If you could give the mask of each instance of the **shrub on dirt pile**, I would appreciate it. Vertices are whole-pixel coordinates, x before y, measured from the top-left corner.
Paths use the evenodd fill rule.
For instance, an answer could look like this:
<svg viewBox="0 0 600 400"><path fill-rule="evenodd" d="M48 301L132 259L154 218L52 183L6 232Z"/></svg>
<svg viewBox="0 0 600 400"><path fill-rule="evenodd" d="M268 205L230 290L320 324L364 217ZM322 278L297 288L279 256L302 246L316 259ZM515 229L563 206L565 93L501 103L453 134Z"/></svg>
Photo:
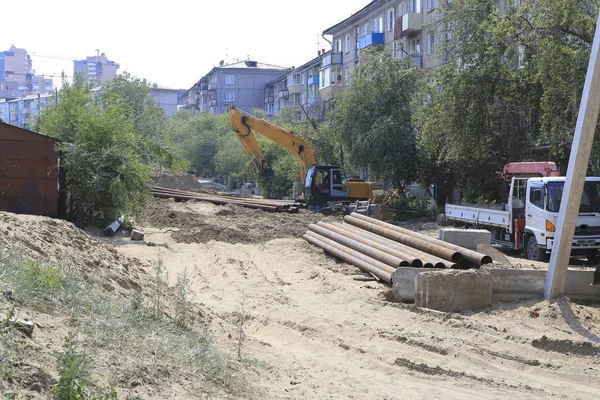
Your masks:
<svg viewBox="0 0 600 400"><path fill-rule="evenodd" d="M157 145L158 138L166 125L166 119L161 109L152 105L153 100L143 82L126 75L103 88L102 94L96 96L82 78L76 76L72 84L63 79L63 86L55 103L50 103L37 119L35 129L60 140L61 164L66 173L66 182L61 194L66 207L67 217L79 226L91 223L103 225L112 221L123 214L136 216L147 202L150 177L148 163L162 160L172 166L177 162L169 153Z"/></svg>

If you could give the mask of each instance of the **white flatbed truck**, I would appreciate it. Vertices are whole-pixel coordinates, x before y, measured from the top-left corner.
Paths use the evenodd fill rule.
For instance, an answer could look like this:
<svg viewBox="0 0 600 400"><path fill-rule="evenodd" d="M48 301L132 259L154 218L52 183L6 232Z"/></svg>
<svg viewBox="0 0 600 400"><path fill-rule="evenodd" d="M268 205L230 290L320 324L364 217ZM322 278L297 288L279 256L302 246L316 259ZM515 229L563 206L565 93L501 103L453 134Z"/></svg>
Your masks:
<svg viewBox="0 0 600 400"><path fill-rule="evenodd" d="M504 169L504 178L510 183L508 203L499 205L445 205L446 220L491 231L493 243L524 251L524 256L531 260L542 261L547 260L548 253L554 246L554 239L562 195L566 178L558 176L556 165L550 162L508 163ZM585 255L590 263L597 264L599 260L600 238L600 177L587 177L585 183L572 249L572 255Z"/></svg>

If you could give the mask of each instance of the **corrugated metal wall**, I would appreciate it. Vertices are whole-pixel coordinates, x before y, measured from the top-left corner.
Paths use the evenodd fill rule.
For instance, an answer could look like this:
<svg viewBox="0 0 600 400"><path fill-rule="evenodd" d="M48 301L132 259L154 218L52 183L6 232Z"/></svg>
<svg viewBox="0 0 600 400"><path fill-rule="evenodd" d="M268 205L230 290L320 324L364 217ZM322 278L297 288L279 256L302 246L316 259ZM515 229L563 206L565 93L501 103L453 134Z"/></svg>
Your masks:
<svg viewBox="0 0 600 400"><path fill-rule="evenodd" d="M58 154L54 148L56 143L54 139L33 132L0 122L0 210L18 213L51 216L57 216L58 208Z"/></svg>

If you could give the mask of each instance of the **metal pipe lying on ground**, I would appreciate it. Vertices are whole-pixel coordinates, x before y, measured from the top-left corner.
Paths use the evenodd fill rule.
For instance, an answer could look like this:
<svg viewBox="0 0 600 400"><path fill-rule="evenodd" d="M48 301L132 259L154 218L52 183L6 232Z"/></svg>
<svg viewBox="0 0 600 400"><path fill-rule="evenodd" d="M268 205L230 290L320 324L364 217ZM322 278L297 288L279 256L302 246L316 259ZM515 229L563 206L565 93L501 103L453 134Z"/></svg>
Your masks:
<svg viewBox="0 0 600 400"><path fill-rule="evenodd" d="M400 267L406 267L411 266L411 263L405 260L381 250L370 246L321 226L315 224L311 224L307 227L310 230L350 248L389 265L395 268Z"/></svg>
<svg viewBox="0 0 600 400"><path fill-rule="evenodd" d="M365 230L355 226L348 224L335 223L334 225L341 228L369 239L398 250L419 258L423 263L423 268L443 268L454 269L461 268L459 265L451 261L443 259L431 254L414 248Z"/></svg>
<svg viewBox="0 0 600 400"><path fill-rule="evenodd" d="M391 283L391 272L386 271L375 266L374 263L384 264L361 253L357 252L321 236L313 232L310 231L303 235L303 238L312 244L319 247L329 253L361 269L374 275L385 282ZM359 254L363 257L357 257L353 254ZM368 262L369 258L372 262ZM333 244L338 246L331 245Z"/></svg>
<svg viewBox="0 0 600 400"><path fill-rule="evenodd" d="M351 213L352 216L359 219L406 235L410 235L414 237L428 242L435 245L443 247L450 250L460 252L462 258L479 266L490 263L492 262L492 258L487 255L459 246L434 238L391 224L356 213Z"/></svg>
<svg viewBox="0 0 600 400"><path fill-rule="evenodd" d="M398 232L352 216L345 216L344 221L358 227L396 241L409 246L454 262L460 262L462 258L460 252L451 250L428 242L409 235Z"/></svg>
<svg viewBox="0 0 600 400"><path fill-rule="evenodd" d="M419 258L376 241L368 238L341 228L339 226L319 221L317 225L353 240L361 243L371 248L376 249L389 254L407 262L407 266L411 266L417 268L423 267L423 263ZM405 266L401 264L400 266Z"/></svg>

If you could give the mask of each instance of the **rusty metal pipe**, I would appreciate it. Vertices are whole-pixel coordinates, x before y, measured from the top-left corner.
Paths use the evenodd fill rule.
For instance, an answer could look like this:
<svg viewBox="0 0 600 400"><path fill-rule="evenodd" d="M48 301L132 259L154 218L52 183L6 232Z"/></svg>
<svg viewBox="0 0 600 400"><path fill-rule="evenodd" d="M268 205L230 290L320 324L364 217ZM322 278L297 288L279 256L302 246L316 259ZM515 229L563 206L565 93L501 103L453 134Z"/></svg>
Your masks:
<svg viewBox="0 0 600 400"><path fill-rule="evenodd" d="M372 264L377 263L384 264L362 254L321 236L313 232L310 231L303 235L303 238L312 244L321 248L327 252L361 269L374 275L385 282L391 283L391 273L381 269ZM355 256L356 253L362 256L362 257ZM371 263L367 260L370 259L374 263Z"/></svg>
<svg viewBox="0 0 600 400"><path fill-rule="evenodd" d="M424 268L445 268L454 269L461 268L459 264L441 258L426 252L414 248L400 243L349 224L345 224L335 223L334 225L354 233L378 242L390 247L409 254L422 260Z"/></svg>
<svg viewBox="0 0 600 400"><path fill-rule="evenodd" d="M391 224L356 213L352 213L353 217L363 220L388 229L426 241L430 243L453 251L459 252L465 260L480 266L492 262L492 258L487 255L459 246L434 238Z"/></svg>
<svg viewBox="0 0 600 400"><path fill-rule="evenodd" d="M360 235L356 233L343 229L338 226L320 221L317 224L317 225L353 240L361 243L374 249L379 250L406 261L406 265L400 264L400 266L409 266L419 268L423 266L423 262L417 257L412 256L412 255L391 247L384 244Z"/></svg>
<svg viewBox="0 0 600 400"><path fill-rule="evenodd" d="M400 267L407 267L411 265L410 262L393 255L372 247L343 235L330 230L322 226L311 224L308 227L309 230L317 233L320 235L337 242L352 249L360 252L395 268Z"/></svg>
<svg viewBox="0 0 600 400"><path fill-rule="evenodd" d="M460 262L462 258L460 252L451 250L428 242L406 234L401 233L353 216L345 216L344 221L355 226L357 226L363 229L380 235L431 254L450 260L456 263Z"/></svg>

